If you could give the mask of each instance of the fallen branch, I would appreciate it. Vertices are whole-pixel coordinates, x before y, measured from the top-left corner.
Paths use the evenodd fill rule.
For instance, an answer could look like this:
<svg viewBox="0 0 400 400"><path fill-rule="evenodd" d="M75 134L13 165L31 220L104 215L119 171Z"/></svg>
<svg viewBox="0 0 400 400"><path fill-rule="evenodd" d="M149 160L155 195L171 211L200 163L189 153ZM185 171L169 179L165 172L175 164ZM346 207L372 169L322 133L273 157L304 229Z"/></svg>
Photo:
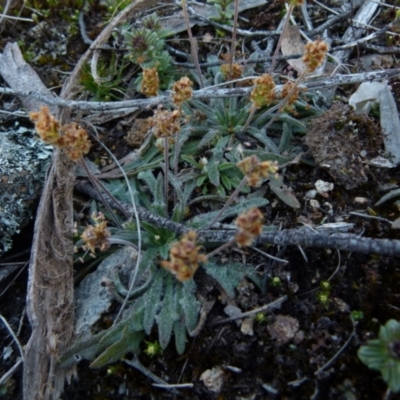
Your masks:
<svg viewBox="0 0 400 400"><path fill-rule="evenodd" d="M296 245L304 247L327 248L332 248L340 250L366 254L376 254L390 256L400 256L400 240L378 239L361 237L355 234L345 233L330 233L313 231L306 227L295 229L288 229L280 231L264 232L257 240L255 244L270 244L283 246L286 245ZM138 207L138 213L141 220L162 228L170 230L178 235L182 235L190 230L186 225L172 221L168 219L152 213L142 207ZM202 230L198 232L200 242L207 243L224 243L233 239L236 232L235 230ZM75 188L82 193L83 193L100 202L101 198L89 183L82 181L75 182ZM122 210L131 214L131 216L133 211L130 205L122 202L116 203L111 199L107 195L103 194L104 199L114 208Z"/></svg>
<svg viewBox="0 0 400 400"><path fill-rule="evenodd" d="M121 109L147 109L170 101L169 94L157 96L151 98L109 102L76 101L59 98L61 97L52 97L35 92L37 91L16 90L5 88L0 88L0 93L14 95L22 97L32 97L52 106L66 107L72 110L81 110L101 112L106 113ZM339 85L347 85L376 80L386 80L400 75L400 68L391 69L344 75L338 74L333 76L320 78L313 80L303 82L301 87L309 90L321 89ZM201 89L193 92L193 98L219 98L248 96L253 87L239 88L228 88L224 89L218 88ZM277 90L281 89L283 85L277 85Z"/></svg>

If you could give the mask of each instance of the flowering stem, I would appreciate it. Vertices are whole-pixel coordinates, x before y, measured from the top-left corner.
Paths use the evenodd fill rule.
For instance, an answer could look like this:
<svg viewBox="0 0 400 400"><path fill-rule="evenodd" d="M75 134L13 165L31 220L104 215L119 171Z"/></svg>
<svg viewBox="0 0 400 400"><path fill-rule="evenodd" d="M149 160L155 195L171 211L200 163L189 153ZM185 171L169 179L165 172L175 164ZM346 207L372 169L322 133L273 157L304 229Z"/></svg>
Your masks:
<svg viewBox="0 0 400 400"><path fill-rule="evenodd" d="M176 177L178 173L178 166L179 148L179 132L177 132L175 136L174 156L174 173Z"/></svg>
<svg viewBox="0 0 400 400"><path fill-rule="evenodd" d="M208 254L206 255L207 259L208 259L215 255L219 253L223 250L228 248L234 244L235 243L235 239L231 239L231 240L226 243L225 243L219 247Z"/></svg>
<svg viewBox="0 0 400 400"><path fill-rule="evenodd" d="M165 207L166 213L166 217L168 217L168 180L169 160L169 138L165 136L164 141L164 157L165 161L164 182L164 193L165 201L166 209Z"/></svg>
<svg viewBox="0 0 400 400"><path fill-rule="evenodd" d="M307 69L304 69L303 71L296 80L291 89L285 98L285 99L282 100L278 106L280 111L281 110L282 110L288 102L296 90L300 83L303 79L307 73ZM278 116L278 112L272 116L272 117L268 123L262 128L264 129L268 129Z"/></svg>
<svg viewBox="0 0 400 400"><path fill-rule="evenodd" d="M210 229L215 222L220 218L223 213L229 206L237 196L238 195L240 191L247 182L247 179L245 175L242 180L239 184L235 191L232 194L214 219L204 228L205 230Z"/></svg>
<svg viewBox="0 0 400 400"><path fill-rule="evenodd" d="M288 25L291 16L294 8L294 4L290 4L285 21L283 28L276 47L275 52L272 59L269 70L269 73L272 73L275 66L276 61L279 51L281 47L282 40Z"/></svg>
<svg viewBox="0 0 400 400"><path fill-rule="evenodd" d="M229 79L232 79L233 67L233 66L235 55L236 38L237 28L238 12L238 8L239 0L235 0L234 9L234 15L233 28L231 46L231 55L229 67ZM232 88L232 83L231 86Z"/></svg>
<svg viewBox="0 0 400 400"><path fill-rule="evenodd" d="M81 159L78 161L80 166L84 169L90 181L102 200L101 200L106 207L108 211L116 226L122 229L122 227L115 215L109 204L106 203L101 192L99 188L103 189L110 198L117 204L118 204L118 202L115 198L101 183L92 173L87 166L84 160L85 159Z"/></svg>
<svg viewBox="0 0 400 400"><path fill-rule="evenodd" d="M256 106L255 108L254 104L253 104L250 110L250 112L245 124L242 130L242 133L245 133L247 130L253 118L256 111Z"/></svg>
<svg viewBox="0 0 400 400"><path fill-rule="evenodd" d="M174 162L173 160L174 166L174 174L177 178L178 174L178 168L179 150L179 131L178 131L175 136L174 156ZM177 195L175 190L174 192L174 204L176 204L177 199Z"/></svg>
<svg viewBox="0 0 400 400"><path fill-rule="evenodd" d="M121 245L125 246L129 246L133 248L133 249L137 251L138 250L137 246L130 242L126 240L117 238L111 238L113 237L109 238L108 237L108 242L111 244Z"/></svg>
<svg viewBox="0 0 400 400"><path fill-rule="evenodd" d="M197 72L199 79L200 88L204 88L204 84L201 71L199 62L197 54L195 42L192 33L190 25L190 21L188 13L187 8L186 0L181 0L183 13L187 28L189 39L191 46L191 54L193 58L194 63L196 67Z"/></svg>

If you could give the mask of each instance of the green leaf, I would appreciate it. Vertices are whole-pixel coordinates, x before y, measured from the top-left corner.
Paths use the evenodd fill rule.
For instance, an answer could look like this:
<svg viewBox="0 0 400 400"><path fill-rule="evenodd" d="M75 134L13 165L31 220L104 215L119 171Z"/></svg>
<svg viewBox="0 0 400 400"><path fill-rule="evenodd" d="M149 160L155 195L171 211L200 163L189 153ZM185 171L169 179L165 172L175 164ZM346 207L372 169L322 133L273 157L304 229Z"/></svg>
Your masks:
<svg viewBox="0 0 400 400"><path fill-rule="evenodd" d="M180 157L185 161L197 168L201 171L203 167L200 163L196 162L193 156L189 156L184 154L181 154Z"/></svg>
<svg viewBox="0 0 400 400"><path fill-rule="evenodd" d="M173 328L175 339L175 346L178 354L180 355L184 352L186 344L186 330L184 322L181 320L179 320L174 322Z"/></svg>
<svg viewBox="0 0 400 400"><path fill-rule="evenodd" d="M279 153L281 153L288 149L289 148L290 142L293 136L291 126L289 125L285 122L283 125L283 129L280 143L279 148Z"/></svg>
<svg viewBox="0 0 400 400"><path fill-rule="evenodd" d="M280 153L279 152L278 148L272 139L270 138L262 131L253 127L249 127L251 128L248 128L247 133L257 139L262 143L267 146L268 149L272 152L276 154Z"/></svg>
<svg viewBox="0 0 400 400"><path fill-rule="evenodd" d="M218 168L220 172L228 170L235 168L235 164L231 162L223 162L219 164Z"/></svg>
<svg viewBox="0 0 400 400"><path fill-rule="evenodd" d="M166 286L162 305L161 310L158 316L156 317L158 326L159 338L160 345L163 350L167 347L171 337L173 326L174 321L177 319L175 314L174 305L174 287L175 283L174 278L172 274L168 274L165 284Z"/></svg>
<svg viewBox="0 0 400 400"><path fill-rule="evenodd" d="M125 325L118 324L118 325L106 331L103 331L95 335L79 340L70 347L60 358L59 363L62 368L67 368L71 366L81 359L92 360L98 354L102 351L110 344L120 339ZM106 342L100 340L108 334L113 336L109 344Z"/></svg>
<svg viewBox="0 0 400 400"><path fill-rule="evenodd" d="M208 177L207 175L203 175L199 177L196 182L197 187L201 187L207 179Z"/></svg>
<svg viewBox="0 0 400 400"><path fill-rule="evenodd" d="M225 175L221 175L221 179L222 183L225 187L227 190L231 190L232 188L232 184L230 179Z"/></svg>
<svg viewBox="0 0 400 400"><path fill-rule="evenodd" d="M275 176L274 174L269 177L269 186L273 192L277 195L279 199L289 206L293 208L300 208L300 204L290 188L284 185L282 175Z"/></svg>
<svg viewBox="0 0 400 400"><path fill-rule="evenodd" d="M207 166L207 173L209 178L210 184L211 182L214 186L219 187L220 185L220 175L218 167L219 163L213 155L209 160Z"/></svg>
<svg viewBox="0 0 400 400"><path fill-rule="evenodd" d="M145 170L147 171L143 171L138 174L138 178L143 181L144 181L147 187L150 191L153 197L153 199L156 198L157 188L157 181L153 174L151 170Z"/></svg>
<svg viewBox="0 0 400 400"><path fill-rule="evenodd" d="M307 133L307 129L305 125L297 119L293 117L286 113L280 113L277 120L288 124L291 128L297 132L302 133Z"/></svg>
<svg viewBox="0 0 400 400"><path fill-rule="evenodd" d="M160 303L164 281L166 274L162 271L158 271L149 290L148 290L144 296L144 301L146 305L144 312L143 321L143 326L146 333L148 335L150 334L155 320L156 314L160 306Z"/></svg>
<svg viewBox="0 0 400 400"><path fill-rule="evenodd" d="M257 156L261 162L266 161L277 161L279 165L280 164L284 164L288 162L293 160L293 157L290 157L282 156L278 154L268 152L261 150L244 150L243 152L243 156L245 157L249 157L253 155Z"/></svg>
<svg viewBox="0 0 400 400"><path fill-rule="evenodd" d="M183 314L186 327L189 332L193 331L197 325L200 307L200 304L195 296L196 288L193 278L192 280L187 281L182 284L181 288L179 304L183 311Z"/></svg>
<svg viewBox="0 0 400 400"><path fill-rule="evenodd" d="M380 371L384 380L388 385L392 392L400 392L400 359L398 355L398 345L400 342L400 322L393 320L388 320L385 326L380 326L379 339L371 340L364 346L361 346L358 352L358 356L362 362L370 368Z"/></svg>
<svg viewBox="0 0 400 400"><path fill-rule="evenodd" d="M144 335L143 331L135 332L131 332L126 325L123 330L121 338L110 346L91 363L90 366L92 368L98 368L106 366L106 365L117 361L124 357L128 352L138 353L139 347Z"/></svg>
<svg viewBox="0 0 400 400"><path fill-rule="evenodd" d="M242 264L238 263L233 263L229 265L220 266L210 260L208 263L204 265L206 273L213 277L223 288L227 294L230 298L234 298L235 294L234 290L239 284L245 275L246 269Z"/></svg>
<svg viewBox="0 0 400 400"><path fill-rule="evenodd" d="M219 130L217 129L211 129L203 136L198 145L199 150L200 149L206 146L210 146L213 140L217 135L219 132Z"/></svg>

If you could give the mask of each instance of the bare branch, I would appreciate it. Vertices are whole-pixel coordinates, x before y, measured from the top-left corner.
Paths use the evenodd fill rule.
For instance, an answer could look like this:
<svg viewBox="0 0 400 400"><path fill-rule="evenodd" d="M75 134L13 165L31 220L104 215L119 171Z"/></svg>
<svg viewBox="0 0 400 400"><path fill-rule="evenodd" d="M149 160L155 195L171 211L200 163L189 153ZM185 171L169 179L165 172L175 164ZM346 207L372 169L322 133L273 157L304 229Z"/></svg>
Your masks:
<svg viewBox="0 0 400 400"><path fill-rule="evenodd" d="M294 245L305 247L326 248L332 248L344 251L349 251L366 254L377 254L389 256L400 256L400 240L378 239L361 237L355 234L345 233L330 233L314 231L304 227L297 229L290 229L279 231L264 232L257 240L255 244ZM140 219L156 226L164 228L179 235L186 233L191 229L183 224L174 222L168 219L152 213L141 207L138 207L138 212ZM236 232L235 230L202 230L198 232L200 242L209 243L222 243L227 242L233 239ZM86 194L100 202L101 200L91 185L86 182L80 181L75 183L75 188L81 192ZM103 195L106 201L110 201L110 206L133 213L130 205L121 202L117 204L110 199L105 195Z"/></svg>

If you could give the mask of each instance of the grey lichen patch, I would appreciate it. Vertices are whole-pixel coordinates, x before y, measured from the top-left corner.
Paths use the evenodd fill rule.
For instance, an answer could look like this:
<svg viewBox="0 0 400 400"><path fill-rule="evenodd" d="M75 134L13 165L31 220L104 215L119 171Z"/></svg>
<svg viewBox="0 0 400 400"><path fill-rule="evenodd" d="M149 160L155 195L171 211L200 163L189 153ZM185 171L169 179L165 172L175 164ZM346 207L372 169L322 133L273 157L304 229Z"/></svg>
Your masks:
<svg viewBox="0 0 400 400"><path fill-rule="evenodd" d="M44 182L46 172L51 160L52 152L52 147L44 144L35 138L34 131L17 125L16 127L6 130L0 130L0 257L13 246L12 236L20 231L29 221L33 215L33 207L37 200L41 192Z"/></svg>

